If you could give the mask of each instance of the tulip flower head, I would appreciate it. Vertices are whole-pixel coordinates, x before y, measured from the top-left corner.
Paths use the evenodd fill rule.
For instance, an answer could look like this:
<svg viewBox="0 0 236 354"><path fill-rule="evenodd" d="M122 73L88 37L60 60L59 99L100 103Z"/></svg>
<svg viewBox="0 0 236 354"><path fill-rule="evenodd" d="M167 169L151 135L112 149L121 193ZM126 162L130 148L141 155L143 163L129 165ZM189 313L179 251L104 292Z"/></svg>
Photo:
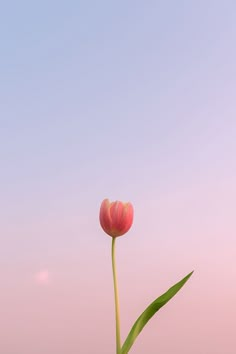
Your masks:
<svg viewBox="0 0 236 354"><path fill-rule="evenodd" d="M124 203L120 201L111 202L106 198L102 203L100 209L100 224L103 229L108 235L112 237L116 237L124 235L131 227L133 222L133 207L131 203Z"/></svg>

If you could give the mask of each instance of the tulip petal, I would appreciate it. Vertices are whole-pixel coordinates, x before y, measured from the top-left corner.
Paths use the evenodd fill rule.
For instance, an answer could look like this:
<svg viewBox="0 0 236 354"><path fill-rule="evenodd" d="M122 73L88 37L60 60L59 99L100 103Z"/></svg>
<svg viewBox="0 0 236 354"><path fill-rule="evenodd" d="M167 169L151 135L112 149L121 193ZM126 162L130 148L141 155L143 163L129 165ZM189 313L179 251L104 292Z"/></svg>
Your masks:
<svg viewBox="0 0 236 354"><path fill-rule="evenodd" d="M124 207L122 202L117 201L112 203L111 204L110 209L110 213L112 224L112 228L117 228L117 226L122 217L123 213Z"/></svg>
<svg viewBox="0 0 236 354"><path fill-rule="evenodd" d="M104 199L104 200L101 205L100 210L99 219L100 217L100 223L104 231L109 234L109 233L110 228L111 230L112 222L110 214L110 203L108 199Z"/></svg>
<svg viewBox="0 0 236 354"><path fill-rule="evenodd" d="M132 225L133 221L133 207L131 203L127 203L124 205L123 212L123 213L118 226L120 231L121 229L123 233L125 233L129 230Z"/></svg>
<svg viewBox="0 0 236 354"><path fill-rule="evenodd" d="M191 276L193 272L191 272L179 282L177 283L173 286L165 293L152 302L145 310L136 321L133 326L126 339L121 349L121 354L127 354L132 346L138 335L142 330L143 328L156 312L168 302L183 286L190 277Z"/></svg>

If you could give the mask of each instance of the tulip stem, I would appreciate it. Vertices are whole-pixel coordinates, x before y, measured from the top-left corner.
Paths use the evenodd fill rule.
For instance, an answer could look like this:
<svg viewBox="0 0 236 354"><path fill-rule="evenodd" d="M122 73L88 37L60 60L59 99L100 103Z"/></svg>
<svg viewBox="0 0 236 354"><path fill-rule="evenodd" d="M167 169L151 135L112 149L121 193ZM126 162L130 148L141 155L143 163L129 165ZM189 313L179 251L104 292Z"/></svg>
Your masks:
<svg viewBox="0 0 236 354"><path fill-rule="evenodd" d="M113 275L114 289L115 303L115 307L116 327L116 353L119 354L120 354L121 345L120 336L120 323L119 304L118 288L117 281L116 266L115 255L115 243L116 237L113 237L112 240L112 265Z"/></svg>

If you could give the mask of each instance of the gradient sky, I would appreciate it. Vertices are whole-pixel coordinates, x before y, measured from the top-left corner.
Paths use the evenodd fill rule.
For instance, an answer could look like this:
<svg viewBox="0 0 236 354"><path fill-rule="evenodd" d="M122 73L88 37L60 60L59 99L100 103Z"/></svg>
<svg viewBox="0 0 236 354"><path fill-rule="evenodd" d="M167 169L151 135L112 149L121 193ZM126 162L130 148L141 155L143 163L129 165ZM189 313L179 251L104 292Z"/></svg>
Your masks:
<svg viewBox="0 0 236 354"><path fill-rule="evenodd" d="M186 1L57 1L43 0L37 1L4 1L0 7L0 219L0 354L115 354L115 331L113 290L110 255L111 239L101 229L97 218L102 199L132 201L135 211L134 224L130 232L117 241L117 262L120 293L122 342L139 315L150 302L193 269L195 273L179 294L150 321L139 336L130 353L137 354L236 354L236 216L236 64L236 2L211 0Z"/></svg>

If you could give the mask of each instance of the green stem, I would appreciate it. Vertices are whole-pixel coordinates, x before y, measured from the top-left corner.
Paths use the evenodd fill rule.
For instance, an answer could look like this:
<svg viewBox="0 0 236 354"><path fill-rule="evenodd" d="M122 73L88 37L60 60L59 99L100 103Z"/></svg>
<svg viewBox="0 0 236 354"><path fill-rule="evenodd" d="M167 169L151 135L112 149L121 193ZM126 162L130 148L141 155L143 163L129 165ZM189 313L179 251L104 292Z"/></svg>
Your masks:
<svg viewBox="0 0 236 354"><path fill-rule="evenodd" d="M120 340L120 324L119 305L118 289L117 280L116 268L115 257L115 242L116 238L114 236L112 239L112 264L113 276L114 288L115 302L115 306L116 324L116 353L119 354L120 354L121 345Z"/></svg>

